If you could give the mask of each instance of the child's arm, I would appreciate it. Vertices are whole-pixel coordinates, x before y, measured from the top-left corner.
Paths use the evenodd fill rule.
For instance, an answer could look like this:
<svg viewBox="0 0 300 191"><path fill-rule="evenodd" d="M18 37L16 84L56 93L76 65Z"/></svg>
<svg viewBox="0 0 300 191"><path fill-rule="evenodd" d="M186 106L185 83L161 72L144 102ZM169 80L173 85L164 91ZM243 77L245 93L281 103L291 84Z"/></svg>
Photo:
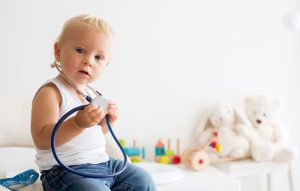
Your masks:
<svg viewBox="0 0 300 191"><path fill-rule="evenodd" d="M50 149L50 142L53 129L55 125L59 119L59 110L61 103L61 96L59 91L52 83L40 89L33 101L32 108L31 125L31 129L33 140L35 144L38 149L45 150ZM56 144L58 146L62 145L69 141L84 131L84 129L99 123L99 122L104 116L101 111L99 107L95 105L91 105L82 110L77 112L76 116L70 118L62 123L57 133Z"/></svg>
<svg viewBox="0 0 300 191"><path fill-rule="evenodd" d="M118 108L116 104L111 101L109 101L109 103L107 113L109 116L110 121L111 125L118 119L119 115ZM102 130L105 135L108 131L108 127L106 123L105 118L101 120L100 125L102 126Z"/></svg>

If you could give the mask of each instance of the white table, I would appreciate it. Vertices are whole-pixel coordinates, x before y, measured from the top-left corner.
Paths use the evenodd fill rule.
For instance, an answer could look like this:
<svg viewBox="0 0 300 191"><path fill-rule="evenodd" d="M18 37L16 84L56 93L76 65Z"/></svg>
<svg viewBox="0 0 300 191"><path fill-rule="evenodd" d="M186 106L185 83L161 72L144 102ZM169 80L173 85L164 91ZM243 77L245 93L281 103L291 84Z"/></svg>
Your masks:
<svg viewBox="0 0 300 191"><path fill-rule="evenodd" d="M227 173L233 176L238 178L243 177L257 175L266 175L266 179L267 189L269 191L273 191L272 173L276 172L277 171L283 171L287 172L287 176L289 185L289 190L292 191L294 190L292 173L291 170L291 166L289 163L267 162L256 162L252 160L243 160L239 161L219 162L217 162L212 164L214 167Z"/></svg>
<svg viewBox="0 0 300 191"><path fill-rule="evenodd" d="M185 190L192 191L240 191L240 180L229 175L215 168L210 166L206 168L202 171L196 172L181 166L180 167L184 172L184 177L181 179L175 182L168 184L163 185L159 185L157 188L158 191L181 191Z"/></svg>

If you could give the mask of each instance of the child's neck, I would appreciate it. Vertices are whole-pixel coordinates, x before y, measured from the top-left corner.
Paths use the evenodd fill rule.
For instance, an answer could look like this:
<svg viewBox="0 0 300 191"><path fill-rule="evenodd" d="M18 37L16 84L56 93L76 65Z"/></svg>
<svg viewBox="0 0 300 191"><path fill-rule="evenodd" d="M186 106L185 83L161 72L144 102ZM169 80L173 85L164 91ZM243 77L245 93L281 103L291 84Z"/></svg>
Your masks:
<svg viewBox="0 0 300 191"><path fill-rule="evenodd" d="M66 80L63 76L59 75L58 74L57 78L60 82L64 84L65 87L69 90L77 97L81 100L81 101L86 102L85 98L79 93L78 93L72 85L67 81ZM80 86L73 84L73 85L77 87L76 88L80 90L83 94L88 95L87 88L87 86L85 85L80 85Z"/></svg>

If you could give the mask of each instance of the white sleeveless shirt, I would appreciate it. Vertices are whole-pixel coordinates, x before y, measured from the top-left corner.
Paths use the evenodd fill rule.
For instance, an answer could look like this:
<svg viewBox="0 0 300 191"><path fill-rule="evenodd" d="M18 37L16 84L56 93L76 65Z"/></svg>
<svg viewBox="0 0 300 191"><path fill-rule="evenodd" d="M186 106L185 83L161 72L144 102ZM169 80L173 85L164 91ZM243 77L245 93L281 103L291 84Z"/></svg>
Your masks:
<svg viewBox="0 0 300 191"><path fill-rule="evenodd" d="M86 129L80 134L72 139L68 142L60 146L56 147L56 151L59 158L66 166L85 164L87 163L94 164L105 162L109 160L109 158L106 152L106 142L101 126L97 125ZM81 102L78 97L71 93L59 80L55 78L45 84L52 83L59 89L62 99L59 115L60 118L66 113L72 109L85 103ZM36 148L37 153L36 156L36 164L39 166L40 170L48 170L54 166L58 164L54 158L51 149L47 150L41 150ZM90 90L88 92L91 96L95 96L94 92ZM75 115L77 113L73 113L69 118Z"/></svg>

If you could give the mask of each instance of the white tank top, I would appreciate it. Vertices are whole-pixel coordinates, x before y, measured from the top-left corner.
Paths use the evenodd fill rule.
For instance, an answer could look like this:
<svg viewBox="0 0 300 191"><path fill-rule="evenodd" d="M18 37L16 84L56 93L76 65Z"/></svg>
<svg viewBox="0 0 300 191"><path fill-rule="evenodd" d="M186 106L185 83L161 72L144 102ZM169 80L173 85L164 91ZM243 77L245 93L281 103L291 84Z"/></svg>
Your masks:
<svg viewBox="0 0 300 191"><path fill-rule="evenodd" d="M80 134L68 142L63 145L56 147L56 151L59 158L66 166L85 164L87 163L94 164L105 162L109 160L109 158L106 152L106 142L101 126L97 125L93 127L87 128ZM55 78L45 84L52 83L59 89L62 99L60 110L59 117L61 117L66 113L72 109L85 103L81 102L78 97L71 93L59 80ZM39 166L40 170L47 170L58 164L54 158L51 150L40 150L36 148L37 153L36 156L36 164ZM95 93L88 89L88 93L93 97L95 97ZM73 117L76 113L75 113L69 117Z"/></svg>

